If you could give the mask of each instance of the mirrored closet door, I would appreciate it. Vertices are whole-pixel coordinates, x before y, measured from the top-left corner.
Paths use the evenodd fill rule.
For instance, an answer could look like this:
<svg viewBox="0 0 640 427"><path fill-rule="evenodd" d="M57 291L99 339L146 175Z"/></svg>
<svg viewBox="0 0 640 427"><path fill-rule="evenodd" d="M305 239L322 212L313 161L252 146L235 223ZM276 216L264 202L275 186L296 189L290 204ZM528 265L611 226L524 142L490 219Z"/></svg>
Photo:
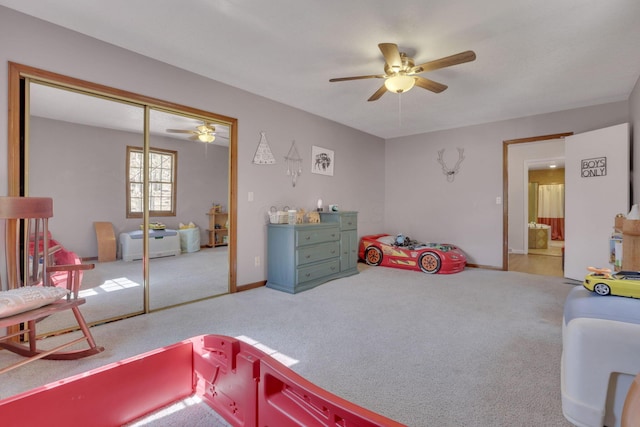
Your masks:
<svg viewBox="0 0 640 427"><path fill-rule="evenodd" d="M221 215L228 212L229 154L229 127L206 118L166 111L151 108L149 118L149 191L150 209L149 213L150 233L154 235L149 237L149 306L154 309L226 293L229 287L228 237L214 240L219 231L228 229L227 216L224 221L217 224L209 220L214 216L213 211L218 210ZM182 253L178 256L166 255L179 247Z"/></svg>
<svg viewBox="0 0 640 427"><path fill-rule="evenodd" d="M143 145L144 108L137 106L30 81L28 88L28 108L26 158L27 174L25 178L27 195L38 197L53 197L54 215L49 224L52 240L64 249L53 254L55 262L62 250L71 252L88 262L94 263L96 267L83 273L81 294L87 301L82 310L87 322L94 323L142 312L144 299L143 272L141 266L127 265L118 261L98 260L98 245L94 222L109 222L113 231L127 228L127 221L123 214L125 181L124 151L128 145ZM44 320L40 330L58 330L74 325L71 313L66 320L64 316L54 316ZM132 123L130 128L124 128L123 123Z"/></svg>
<svg viewBox="0 0 640 427"><path fill-rule="evenodd" d="M10 155L9 179L11 195L53 197L54 214L49 227L53 239L63 248L96 267L83 274L81 292L88 302L81 308L89 324L95 324L235 291L234 272L230 270L235 253L235 210L232 195L235 142L235 119L159 101L151 106L146 97L141 102L132 94L84 82L11 63L10 86L21 95L10 94L10 103L21 104L19 135L10 133L9 149ZM71 327L73 320L60 319L40 329L56 331ZM107 231L107 239L97 231L97 224ZM111 259L104 243L116 256Z"/></svg>

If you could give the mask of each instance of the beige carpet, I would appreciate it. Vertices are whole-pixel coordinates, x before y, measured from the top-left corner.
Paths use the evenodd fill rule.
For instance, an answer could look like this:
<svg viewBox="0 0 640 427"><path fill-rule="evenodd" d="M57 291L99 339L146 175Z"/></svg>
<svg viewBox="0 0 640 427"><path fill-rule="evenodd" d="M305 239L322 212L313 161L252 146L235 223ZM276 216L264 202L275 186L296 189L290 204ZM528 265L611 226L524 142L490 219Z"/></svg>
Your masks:
<svg viewBox="0 0 640 427"><path fill-rule="evenodd" d="M226 247L206 248L196 252L183 254L176 256L151 259L149 264L150 290L150 306L151 310L221 294L228 293L228 251ZM119 260L114 262L103 263L95 262L95 268L84 273L80 295L88 301L80 308L86 320L91 324L116 317L143 311L143 274L141 261L126 262ZM66 313L43 320L38 329L39 333L64 329L77 325L71 313Z"/></svg>
<svg viewBox="0 0 640 427"><path fill-rule="evenodd" d="M77 361L35 361L1 378L0 398L204 333L214 333L249 339L280 354L297 373L333 393L410 426L478 426L560 427L571 426L562 415L560 391L560 359L562 348L562 315L564 300L575 284L564 279L513 272L471 269L452 275L433 275L381 267L366 267L360 264L361 274L330 282L299 294L293 295L262 287L132 318L92 328L96 340L107 349L103 353ZM0 351L0 365L17 360L17 356ZM45 340L52 346L63 337ZM166 425L161 419L152 425Z"/></svg>

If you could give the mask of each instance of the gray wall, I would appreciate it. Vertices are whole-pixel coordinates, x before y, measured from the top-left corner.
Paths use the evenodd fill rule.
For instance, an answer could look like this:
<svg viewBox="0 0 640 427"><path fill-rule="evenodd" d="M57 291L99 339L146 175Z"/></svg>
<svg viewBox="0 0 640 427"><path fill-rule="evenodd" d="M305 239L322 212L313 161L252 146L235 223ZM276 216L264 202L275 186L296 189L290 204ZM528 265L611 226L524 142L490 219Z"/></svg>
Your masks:
<svg viewBox="0 0 640 427"><path fill-rule="evenodd" d="M447 241L458 244L469 256L470 262L484 266L502 267L502 225L503 206L496 204L496 197L503 196L503 141L566 132L580 133L629 121L628 103L625 101L479 125L388 140L386 144L386 187L385 224L386 231L392 234L402 232L420 240ZM437 151L445 148L445 161L448 166L454 165L457 158L457 147L464 148L465 158L453 183L447 182L437 158Z"/></svg>
<svg viewBox="0 0 640 427"><path fill-rule="evenodd" d="M359 234L376 232L383 228L384 184L384 140L365 133L185 71L27 16L0 6L0 62L6 65L0 67L0 82L7 82L7 60L192 107L238 119L238 199L237 284L242 285L266 279L265 260L267 211L271 205L314 209L319 197L327 203L339 204L343 210L359 210ZM330 177L310 173L311 149L313 145L335 150L335 175ZM287 174L284 159L294 139L303 160L303 173L294 189ZM269 166L259 166L251 163L263 130L278 164ZM7 114L0 114L0 164L6 165ZM0 173L0 194L6 194L7 176ZM0 105L7 105L7 92L3 89L0 93ZM254 192L254 202L248 202L248 192ZM255 256L260 257L260 266L254 266Z"/></svg>
<svg viewBox="0 0 640 427"><path fill-rule="evenodd" d="M471 262L500 268L502 260L502 205L496 205L496 196L502 196L502 140L573 131L577 133L608 126L631 120L632 124L640 122L640 89L636 88L628 102L622 102L405 137L386 141L344 126L159 62L0 7L0 60L17 62L216 113L239 118L238 173L238 285L265 280L265 226L268 208L273 205L314 209L317 198L340 205L342 209L359 211L359 235L376 232L404 233L416 238L434 241L449 241L460 245L469 255ZM335 176L329 177L310 173L311 148L315 144L335 151ZM283 160L294 139L305 162L298 185L293 189ZM447 182L436 159L438 150L445 148L445 161L450 165L457 160L457 147L464 148L466 157L453 183ZM259 166L251 163L262 131L266 132L269 143L278 163L272 166ZM7 114L0 114L0 164L6 164L6 142ZM7 82L7 69L0 66L0 82ZM0 91L0 105L7 105L7 91ZM7 177L0 173L0 187L6 191ZM254 192L254 202L247 201L248 192ZM253 264L257 255L262 261L260 267ZM636 165L639 155L635 149Z"/></svg>
<svg viewBox="0 0 640 427"><path fill-rule="evenodd" d="M632 145L632 162L634 170L632 180L633 203L640 203L640 79L639 77L629 99L629 121L631 125Z"/></svg>

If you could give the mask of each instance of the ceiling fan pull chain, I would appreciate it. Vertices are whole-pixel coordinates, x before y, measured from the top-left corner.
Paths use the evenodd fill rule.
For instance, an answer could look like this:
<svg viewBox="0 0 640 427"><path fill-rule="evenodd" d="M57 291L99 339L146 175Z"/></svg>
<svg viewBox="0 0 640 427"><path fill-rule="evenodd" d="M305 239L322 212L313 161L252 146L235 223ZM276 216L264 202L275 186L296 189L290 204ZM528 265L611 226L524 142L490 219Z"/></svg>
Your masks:
<svg viewBox="0 0 640 427"><path fill-rule="evenodd" d="M402 110L401 106L402 94L399 94L398 98L398 102L399 116L398 114L399 122L399 127L402 127Z"/></svg>

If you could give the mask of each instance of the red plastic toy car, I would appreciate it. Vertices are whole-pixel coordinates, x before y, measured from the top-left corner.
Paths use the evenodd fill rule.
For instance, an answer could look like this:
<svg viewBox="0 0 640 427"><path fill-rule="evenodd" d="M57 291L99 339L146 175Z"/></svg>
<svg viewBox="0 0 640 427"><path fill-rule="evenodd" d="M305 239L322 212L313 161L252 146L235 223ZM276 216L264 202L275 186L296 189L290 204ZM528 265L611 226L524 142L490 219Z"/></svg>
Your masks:
<svg viewBox="0 0 640 427"><path fill-rule="evenodd" d="M428 243L421 243L401 235L395 237L387 234L362 236L359 247L359 258L363 260L370 265L391 267L422 271L426 273L434 274L438 273L443 274L456 273L462 271L466 264L466 255L454 245L450 244Z"/></svg>

